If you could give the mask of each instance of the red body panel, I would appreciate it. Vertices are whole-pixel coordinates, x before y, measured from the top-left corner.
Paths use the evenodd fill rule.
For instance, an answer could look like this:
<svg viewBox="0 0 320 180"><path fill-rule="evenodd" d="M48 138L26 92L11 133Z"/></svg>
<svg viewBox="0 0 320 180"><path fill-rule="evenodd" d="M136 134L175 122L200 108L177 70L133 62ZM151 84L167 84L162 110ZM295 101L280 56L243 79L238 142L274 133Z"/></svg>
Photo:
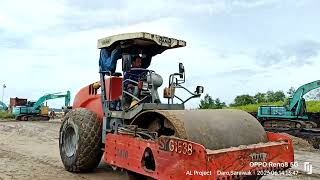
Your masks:
<svg viewBox="0 0 320 180"><path fill-rule="evenodd" d="M281 170L289 168L294 159L292 141L284 135L268 132L268 136L269 142L240 147L228 148L214 151L205 149L202 145L180 139L167 137L172 142L168 150L163 150L165 139L159 139L155 141L148 141L126 135L108 134L106 138L106 142L104 154L104 161L109 164L139 173L153 178L166 180L170 179L175 180L184 180L188 179L199 180L217 179L228 178L228 179L239 178L240 175L234 176L224 173L239 172L245 173L256 174L264 170ZM155 171L145 170L141 162L143 157L144 151L148 146L153 153L155 164ZM258 163L267 162L287 164L287 167L259 167L256 163L254 167L250 162L254 162ZM192 146L192 150L189 155L187 149L180 148L185 144ZM252 159L252 154L259 154L256 158ZM178 146L174 147L174 142L178 142ZM261 154L266 154L265 157L258 156Z"/></svg>
<svg viewBox="0 0 320 180"><path fill-rule="evenodd" d="M103 114L101 96L95 89L94 90L92 84L89 85L81 89L76 95L73 104L73 108L76 108L81 107L86 108L93 112L95 112L98 116L101 121L103 117ZM120 77L113 77L109 78L105 78L105 82L107 100L111 100L112 101L116 100L120 98L122 94L122 78ZM112 88L108 88L110 84ZM111 91L108 90L110 89Z"/></svg>

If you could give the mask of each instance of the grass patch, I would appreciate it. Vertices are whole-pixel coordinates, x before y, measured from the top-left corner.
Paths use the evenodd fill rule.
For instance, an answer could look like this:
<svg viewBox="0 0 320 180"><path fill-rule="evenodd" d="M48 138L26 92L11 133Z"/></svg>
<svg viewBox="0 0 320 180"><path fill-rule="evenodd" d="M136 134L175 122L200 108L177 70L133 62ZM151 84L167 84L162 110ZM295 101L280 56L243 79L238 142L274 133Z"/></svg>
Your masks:
<svg viewBox="0 0 320 180"><path fill-rule="evenodd" d="M0 119L7 119L14 118L13 114L10 113L5 111L0 111Z"/></svg>
<svg viewBox="0 0 320 180"><path fill-rule="evenodd" d="M284 102L280 101L276 102L270 102L266 103L252 104L242 106L228 107L226 108L231 109L238 109L243 110L249 112L257 112L259 106L266 105L270 105L283 106L284 104ZM320 101L306 101L307 108L307 112L319 113L320 111Z"/></svg>
<svg viewBox="0 0 320 180"><path fill-rule="evenodd" d="M306 102L307 106L307 112L319 113L320 111L320 101L308 101Z"/></svg>

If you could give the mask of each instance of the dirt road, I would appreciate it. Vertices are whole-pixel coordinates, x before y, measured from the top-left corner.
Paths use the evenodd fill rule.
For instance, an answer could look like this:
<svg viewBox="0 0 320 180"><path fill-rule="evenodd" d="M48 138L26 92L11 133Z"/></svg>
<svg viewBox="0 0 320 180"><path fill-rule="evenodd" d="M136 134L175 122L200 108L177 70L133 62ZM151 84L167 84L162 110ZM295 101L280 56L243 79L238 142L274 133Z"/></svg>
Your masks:
<svg viewBox="0 0 320 180"><path fill-rule="evenodd" d="M103 163L101 163L96 172L84 174L85 173L76 174L70 173L64 170L63 166L60 159L58 147L58 133L60 126L60 121L40 122L19 122L15 121L5 122L0 120L0 180L23 179L79 179L83 180L87 179L98 180L103 179L116 180L120 179L123 180L127 179L126 172L114 171ZM314 152L296 151L295 155L299 165L296 169L301 173L297 176L291 177L284 177L268 176L262 178L264 179L320 179L320 152ZM303 163L307 161L313 164L313 174L309 175L303 173Z"/></svg>
<svg viewBox="0 0 320 180"><path fill-rule="evenodd" d="M103 179L118 180L127 179L125 172L115 172L107 166L101 163L96 172L97 173L77 174L70 173L64 170L63 166L60 159L58 145L58 133L60 126L60 121L52 122L0 122L0 180L23 179L79 179L83 180L87 179L98 180Z"/></svg>

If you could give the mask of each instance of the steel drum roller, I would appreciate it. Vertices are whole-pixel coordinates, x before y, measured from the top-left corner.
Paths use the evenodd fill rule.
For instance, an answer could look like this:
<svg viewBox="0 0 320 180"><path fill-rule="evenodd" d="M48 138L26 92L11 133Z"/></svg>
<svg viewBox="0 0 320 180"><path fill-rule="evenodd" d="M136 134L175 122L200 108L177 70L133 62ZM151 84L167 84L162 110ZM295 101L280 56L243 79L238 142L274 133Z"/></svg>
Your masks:
<svg viewBox="0 0 320 180"><path fill-rule="evenodd" d="M208 149L214 150L232 147L236 147L240 145L244 145L255 144L263 142L267 142L266 132L256 119L248 113L240 110L222 109L217 110L158 110L146 111L138 115L131 124L135 124L143 128L148 128L149 130L163 132L159 134L168 135L173 135L180 138L189 140L203 145ZM161 129L173 129L175 134L165 134L171 132L165 130L159 131Z"/></svg>

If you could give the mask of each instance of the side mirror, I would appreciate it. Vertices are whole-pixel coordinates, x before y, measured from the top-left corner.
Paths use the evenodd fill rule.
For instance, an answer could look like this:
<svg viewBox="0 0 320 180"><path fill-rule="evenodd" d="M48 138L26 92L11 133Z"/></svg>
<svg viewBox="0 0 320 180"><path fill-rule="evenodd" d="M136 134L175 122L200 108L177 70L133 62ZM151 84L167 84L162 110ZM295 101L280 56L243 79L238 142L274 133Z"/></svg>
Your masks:
<svg viewBox="0 0 320 180"><path fill-rule="evenodd" d="M131 56L128 54L122 54L122 71L125 72L130 70L131 68Z"/></svg>
<svg viewBox="0 0 320 180"><path fill-rule="evenodd" d="M185 70L183 64L184 63L179 63L179 70L180 78L184 78L183 77Z"/></svg>
<svg viewBox="0 0 320 180"><path fill-rule="evenodd" d="M197 86L196 89L196 94L202 94L204 91L204 87L202 86Z"/></svg>
<svg viewBox="0 0 320 180"><path fill-rule="evenodd" d="M184 72L184 68L183 63L179 63L179 73L183 74Z"/></svg>

